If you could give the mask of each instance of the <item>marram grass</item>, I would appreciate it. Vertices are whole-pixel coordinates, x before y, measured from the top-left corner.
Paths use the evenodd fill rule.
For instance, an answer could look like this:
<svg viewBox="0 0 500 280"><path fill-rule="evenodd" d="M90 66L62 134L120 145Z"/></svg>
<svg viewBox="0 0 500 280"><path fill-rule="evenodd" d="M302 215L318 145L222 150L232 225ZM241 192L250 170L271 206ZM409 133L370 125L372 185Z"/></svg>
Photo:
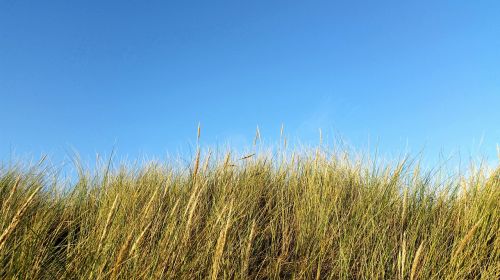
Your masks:
<svg viewBox="0 0 500 280"><path fill-rule="evenodd" d="M189 168L169 163L150 162L138 168L124 166L94 171L79 169L79 179L72 185L56 177L48 166L21 167L17 165L0 167L0 279L316 279L500 279L500 168L475 167L450 177L441 176L436 172L422 172L418 164L405 160L391 165L375 164L367 160L353 158L343 153L318 151L289 156L268 155L237 157L227 154L198 153Z"/></svg>

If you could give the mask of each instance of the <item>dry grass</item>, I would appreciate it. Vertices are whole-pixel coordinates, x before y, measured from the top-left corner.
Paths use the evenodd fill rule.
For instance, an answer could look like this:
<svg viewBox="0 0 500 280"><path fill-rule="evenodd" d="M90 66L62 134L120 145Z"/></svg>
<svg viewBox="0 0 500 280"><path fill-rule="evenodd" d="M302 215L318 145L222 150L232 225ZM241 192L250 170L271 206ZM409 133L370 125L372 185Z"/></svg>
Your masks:
<svg viewBox="0 0 500 280"><path fill-rule="evenodd" d="M310 152L265 154L255 152L239 155L233 152L222 155L198 149L190 167L186 169L169 163L147 163L141 168L122 166L93 171L80 169L78 181L71 185L53 177L47 166L23 168L18 166L0 167L0 202L2 215L0 221L0 279L7 279L242 279L477 279L498 279L500 275L500 169L490 170L486 167L472 166L467 172L449 177L434 171L425 173L418 165L407 160L391 165L375 164L365 157L316 148ZM261 138L257 130L256 141Z"/></svg>

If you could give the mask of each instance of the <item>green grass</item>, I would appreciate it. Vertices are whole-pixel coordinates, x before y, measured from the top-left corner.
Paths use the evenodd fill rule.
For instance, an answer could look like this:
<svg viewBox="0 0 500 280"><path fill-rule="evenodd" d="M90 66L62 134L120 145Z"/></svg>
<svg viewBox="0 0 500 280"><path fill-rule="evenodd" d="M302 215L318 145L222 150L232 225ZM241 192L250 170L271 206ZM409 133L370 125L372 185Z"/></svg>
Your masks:
<svg viewBox="0 0 500 280"><path fill-rule="evenodd" d="M447 177L437 172L425 172L408 160L386 165L343 153L317 150L292 156L264 154L243 159L229 155L196 156L188 167L177 164L173 161L164 163L152 162L139 167L121 166L91 170L75 167L80 175L76 183L72 185L54 176L54 170L45 164L28 166L14 165L0 167L0 279L9 279L272 279L283 278L306 279L499 279L500 273L500 171L477 165L462 173Z"/></svg>

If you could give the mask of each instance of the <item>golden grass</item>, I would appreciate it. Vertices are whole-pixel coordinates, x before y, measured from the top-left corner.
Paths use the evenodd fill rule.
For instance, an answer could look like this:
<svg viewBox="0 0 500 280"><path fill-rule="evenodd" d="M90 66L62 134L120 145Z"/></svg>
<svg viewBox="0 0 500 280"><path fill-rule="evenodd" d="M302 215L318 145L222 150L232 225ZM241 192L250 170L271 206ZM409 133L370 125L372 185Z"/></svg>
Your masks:
<svg viewBox="0 0 500 280"><path fill-rule="evenodd" d="M500 271L500 167L493 171L485 166L472 166L466 173L445 176L436 171L426 172L416 163L406 160L386 165L376 164L364 156L350 154L344 151L329 151L321 147L302 152L268 154L255 151L241 155L235 152L220 155L198 148L189 168L175 166L172 161L147 163L142 167L113 166L108 163L104 169L88 170L79 169L80 178L72 184L50 175L50 165L43 168L0 167L0 279L287 279L498 279Z"/></svg>
<svg viewBox="0 0 500 280"><path fill-rule="evenodd" d="M5 244L7 239L12 233L18 225L19 224L29 205L30 205L36 194L41 188L41 186L40 186L32 192L32 193L28 198L25 203L21 205L16 213L12 219L10 223L0 236L0 252L1 252ZM15 190L16 185L19 183L19 179L15 184L14 188L11 189ZM5 204L8 206L8 203ZM10 195L9 198L11 197Z"/></svg>
<svg viewBox="0 0 500 280"><path fill-rule="evenodd" d="M413 280L417 278L418 276L418 266L419 266L423 251L424 242L422 241L415 254L414 259L412 265L410 276L410 280Z"/></svg>

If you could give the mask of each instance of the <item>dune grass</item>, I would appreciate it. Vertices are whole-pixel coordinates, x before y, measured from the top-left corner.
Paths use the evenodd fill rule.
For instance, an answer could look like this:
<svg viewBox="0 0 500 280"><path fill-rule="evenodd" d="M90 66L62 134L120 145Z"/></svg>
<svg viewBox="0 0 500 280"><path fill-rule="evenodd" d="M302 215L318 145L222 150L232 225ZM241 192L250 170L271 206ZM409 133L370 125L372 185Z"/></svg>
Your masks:
<svg viewBox="0 0 500 280"><path fill-rule="evenodd" d="M188 167L180 167L172 162L151 162L138 167L124 165L93 170L79 169L79 179L72 185L51 175L50 168L43 164L35 166L9 165L0 168L0 279L275 279L280 278L303 279L500 279L500 168L490 170L483 166L471 166L469 170L447 178L435 172L423 172L417 163L405 160L391 164L377 164L365 158L319 150L292 155L269 154L241 157L225 154L198 153Z"/></svg>

